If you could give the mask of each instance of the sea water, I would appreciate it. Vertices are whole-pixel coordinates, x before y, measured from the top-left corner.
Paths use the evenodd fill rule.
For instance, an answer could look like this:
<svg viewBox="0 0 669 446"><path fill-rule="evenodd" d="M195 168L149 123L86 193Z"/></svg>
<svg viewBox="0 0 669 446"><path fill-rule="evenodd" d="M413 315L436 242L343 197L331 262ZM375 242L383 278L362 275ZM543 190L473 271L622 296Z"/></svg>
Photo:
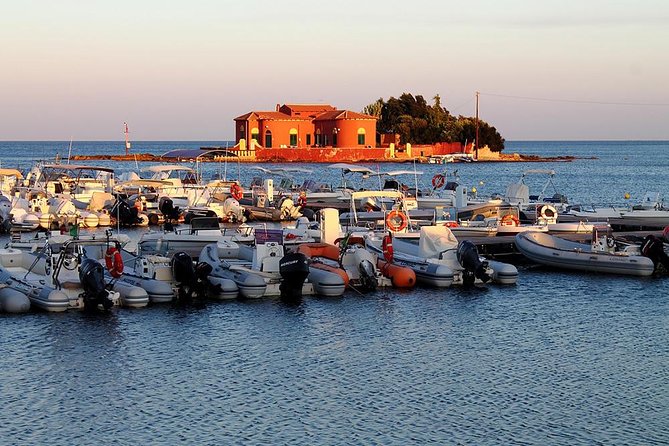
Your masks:
<svg viewBox="0 0 669 446"><path fill-rule="evenodd" d="M472 288L385 290L363 296L350 292L336 299L309 297L292 307L273 300L213 302L188 306L159 305L137 310L115 309L106 314L83 313L0 315L0 444L29 444L483 444L668 444L669 436L669 278L631 278L523 267L515 286L484 285ZM554 169L554 185L574 203L628 204L652 190L668 197L669 142L508 142L506 151L547 156L571 155L583 158L567 163L475 163L451 165L416 165L427 183L434 173L458 171L461 182L484 196L501 192L526 169ZM4 143L0 143L2 167L28 167L34 159L67 154L69 143ZM257 174L247 165L214 163L204 167L205 177L223 174L247 184ZM73 143L73 154L123 152L123 143ZM172 149L221 143L135 143L133 151L159 153ZM314 171L300 178L339 184L341 174L322 165L304 165ZM134 171L135 163L90 162ZM413 165L381 165L373 169L414 169ZM530 191L540 190L546 179L538 176Z"/></svg>

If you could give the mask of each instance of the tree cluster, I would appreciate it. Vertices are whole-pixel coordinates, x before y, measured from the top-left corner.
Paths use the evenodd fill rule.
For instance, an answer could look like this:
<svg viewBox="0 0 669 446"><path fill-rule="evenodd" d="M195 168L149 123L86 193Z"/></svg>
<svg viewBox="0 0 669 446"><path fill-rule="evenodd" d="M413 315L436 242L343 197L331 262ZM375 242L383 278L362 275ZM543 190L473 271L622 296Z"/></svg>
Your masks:
<svg viewBox="0 0 669 446"><path fill-rule="evenodd" d="M378 133L389 133L400 134L400 143L425 144L431 144L439 142L459 142L463 144L472 144L476 134L476 119L472 117L456 116L451 115L447 109L441 105L441 98L437 94L432 105L428 104L422 96L405 93L398 98L390 97L387 102L381 98L363 109L363 113L378 117L377 129ZM496 128L479 119L479 147L488 146L492 151L501 152L504 148L504 140Z"/></svg>

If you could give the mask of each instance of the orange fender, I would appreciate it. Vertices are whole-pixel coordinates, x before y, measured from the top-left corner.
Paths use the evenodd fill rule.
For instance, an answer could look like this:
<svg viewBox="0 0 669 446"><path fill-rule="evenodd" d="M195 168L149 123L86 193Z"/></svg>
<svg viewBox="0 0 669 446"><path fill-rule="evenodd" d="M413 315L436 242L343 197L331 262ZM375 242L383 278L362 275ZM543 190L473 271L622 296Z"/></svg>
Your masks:
<svg viewBox="0 0 669 446"><path fill-rule="evenodd" d="M390 278L394 287L399 288L411 288L415 286L416 282L416 276L414 271L410 268L387 262L380 258L377 261L377 266L385 277Z"/></svg>

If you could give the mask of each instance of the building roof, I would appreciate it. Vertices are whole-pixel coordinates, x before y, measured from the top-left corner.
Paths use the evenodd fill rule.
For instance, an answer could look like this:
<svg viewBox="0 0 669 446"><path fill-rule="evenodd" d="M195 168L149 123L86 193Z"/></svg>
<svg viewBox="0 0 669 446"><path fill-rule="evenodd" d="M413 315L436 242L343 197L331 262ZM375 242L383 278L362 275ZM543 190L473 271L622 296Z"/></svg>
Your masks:
<svg viewBox="0 0 669 446"><path fill-rule="evenodd" d="M373 116L355 112L346 110L335 110L331 111L328 111L320 114L313 120L316 121L334 120L341 119L346 119L369 120L376 120L377 118Z"/></svg>
<svg viewBox="0 0 669 446"><path fill-rule="evenodd" d="M235 118L234 121L245 121L254 118L258 120L311 121L309 120L322 121L342 119L369 120L377 120L375 116L368 115L347 110L340 110L328 104L285 104L272 111L252 111Z"/></svg>
<svg viewBox="0 0 669 446"><path fill-rule="evenodd" d="M252 111L233 119L236 121L244 121L250 119L254 114L257 120L289 120L300 121L309 120L309 117L296 116L296 117L284 113L273 111Z"/></svg>
<svg viewBox="0 0 669 446"><path fill-rule="evenodd" d="M283 107L288 108L294 112L319 112L332 111L337 109L331 105L327 104L284 104Z"/></svg>

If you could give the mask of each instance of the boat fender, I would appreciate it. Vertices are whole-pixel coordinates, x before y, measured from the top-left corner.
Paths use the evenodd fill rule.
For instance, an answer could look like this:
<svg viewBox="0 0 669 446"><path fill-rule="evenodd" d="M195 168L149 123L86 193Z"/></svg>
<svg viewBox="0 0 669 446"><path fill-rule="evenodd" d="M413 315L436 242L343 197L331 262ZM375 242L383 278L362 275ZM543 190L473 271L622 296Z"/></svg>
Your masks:
<svg viewBox="0 0 669 446"><path fill-rule="evenodd" d="M385 221L386 225L390 231L397 232L404 230L408 225L408 220L406 215L404 212L397 210L391 210L387 215Z"/></svg>
<svg viewBox="0 0 669 446"><path fill-rule="evenodd" d="M501 226L514 226L516 227L520 225L519 219L513 215L512 214L508 214L503 216L500 222Z"/></svg>
<svg viewBox="0 0 669 446"><path fill-rule="evenodd" d="M231 196L237 200L239 200L243 198L243 191L242 187L238 184L237 183L233 183L230 187L230 192Z"/></svg>
<svg viewBox="0 0 669 446"><path fill-rule="evenodd" d="M434 175L431 181L434 189L438 189L442 187L445 183L445 178L443 174L437 174L435 175Z"/></svg>
<svg viewBox="0 0 669 446"><path fill-rule="evenodd" d="M663 231L662 235L665 243L669 243L669 226L666 226Z"/></svg>
<svg viewBox="0 0 669 446"><path fill-rule="evenodd" d="M119 278L123 273L124 266L120 250L114 247L109 247L105 254L105 262L107 269L111 275L115 278Z"/></svg>
<svg viewBox="0 0 669 446"><path fill-rule="evenodd" d="M302 192L300 192L297 202L298 206L303 207L305 207L307 203L307 199L306 194L303 190Z"/></svg>
<svg viewBox="0 0 669 446"><path fill-rule="evenodd" d="M384 258L388 263L392 263L394 258L394 252L392 240L392 234L390 233L385 235L384 235L382 243L382 249Z"/></svg>

